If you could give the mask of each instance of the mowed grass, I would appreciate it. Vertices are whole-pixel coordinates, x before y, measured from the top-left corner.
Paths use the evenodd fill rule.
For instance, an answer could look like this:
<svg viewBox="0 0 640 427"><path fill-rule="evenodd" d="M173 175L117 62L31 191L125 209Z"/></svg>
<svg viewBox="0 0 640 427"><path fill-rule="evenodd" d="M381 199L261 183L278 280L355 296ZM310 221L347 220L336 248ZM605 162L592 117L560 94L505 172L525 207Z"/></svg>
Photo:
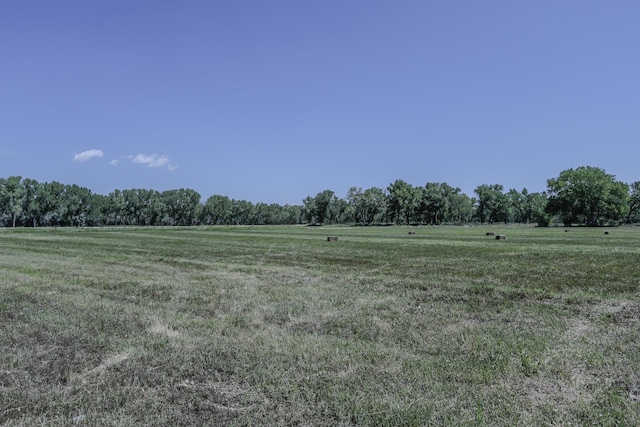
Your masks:
<svg viewBox="0 0 640 427"><path fill-rule="evenodd" d="M10 426L214 425L389 426L640 425L640 230L632 228L600 229L449 227L212 227L163 229L144 228L0 230L0 424ZM489 231L508 236L503 242L484 234ZM329 235L340 237L338 242L326 242Z"/></svg>

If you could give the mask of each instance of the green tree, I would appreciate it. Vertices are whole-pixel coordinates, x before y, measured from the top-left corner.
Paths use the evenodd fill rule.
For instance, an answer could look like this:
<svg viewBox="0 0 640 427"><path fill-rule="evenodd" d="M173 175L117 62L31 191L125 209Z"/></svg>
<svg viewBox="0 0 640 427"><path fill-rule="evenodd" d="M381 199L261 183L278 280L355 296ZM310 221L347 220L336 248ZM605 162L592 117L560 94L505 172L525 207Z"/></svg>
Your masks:
<svg viewBox="0 0 640 427"><path fill-rule="evenodd" d="M386 195L382 189L375 187L368 189L363 192L361 187L352 187L348 190L344 206L343 218L347 222L354 222L362 224L370 224L376 222L382 222L384 219L385 210L387 199Z"/></svg>
<svg viewBox="0 0 640 427"><path fill-rule="evenodd" d="M627 223L639 222L640 218L640 181L636 181L629 185L630 194L629 201L629 206L627 218Z"/></svg>
<svg viewBox="0 0 640 427"><path fill-rule="evenodd" d="M298 205L289 205L287 204L282 207L281 215L282 219L282 224L299 224L303 222L303 207Z"/></svg>
<svg viewBox="0 0 640 427"><path fill-rule="evenodd" d="M615 175L607 174L603 169L587 166L570 169L561 172L557 178L547 180L547 193L548 197L547 212L552 215L557 215L565 226L577 223L593 226L616 222L627 216L629 209L629 188L627 184L615 180Z"/></svg>
<svg viewBox="0 0 640 427"><path fill-rule="evenodd" d="M413 186L403 180L397 180L388 186L387 191L387 210L392 220L398 225L402 219L407 225L410 221L410 219L413 212L414 192Z"/></svg>
<svg viewBox="0 0 640 427"><path fill-rule="evenodd" d="M213 195L208 198L205 203L202 210L202 220L205 224L216 225L227 225L231 223L231 218L233 203L229 197L220 195Z"/></svg>
<svg viewBox="0 0 640 427"><path fill-rule="evenodd" d="M522 192L516 191L518 190L511 188L506 194L507 201L508 205L508 221L516 223L526 223L526 197L529 191L525 188Z"/></svg>
<svg viewBox="0 0 640 427"><path fill-rule="evenodd" d="M346 205L344 213L344 218L346 222L365 223L366 207L364 200L364 195L361 187L350 187L346 196Z"/></svg>
<svg viewBox="0 0 640 427"><path fill-rule="evenodd" d="M545 212L547 201L547 196L543 193L529 193L525 187L521 192L511 188L506 195L508 204L509 218L509 222L524 223L533 223L537 221L538 225L545 226L549 224L549 216Z"/></svg>
<svg viewBox="0 0 640 427"><path fill-rule="evenodd" d="M546 211L547 197L545 193L534 192L536 193L527 193L525 201L526 207L524 220L528 223L534 222L541 226L548 226L550 221L549 215Z"/></svg>
<svg viewBox="0 0 640 427"><path fill-rule="evenodd" d="M111 200L108 196L92 193L89 199L89 209L87 215L87 225L92 226L96 226L105 225L109 223L109 219L106 213L108 211Z"/></svg>
<svg viewBox="0 0 640 427"><path fill-rule="evenodd" d="M274 203L268 204L260 202L254 206L254 224L265 225L291 224L290 219L285 207L279 205ZM296 221L292 222L296 224Z"/></svg>
<svg viewBox="0 0 640 427"><path fill-rule="evenodd" d="M484 184L478 187L474 190L478 197L476 212L478 219L481 223L508 222L509 212L509 205L507 196L503 192L503 186L499 184L490 185Z"/></svg>
<svg viewBox="0 0 640 427"><path fill-rule="evenodd" d="M170 190L161 193L162 202L164 207L163 214L163 221L164 225L176 225L183 226L196 224L200 215L200 194L193 190L181 188L182 189Z"/></svg>
<svg viewBox="0 0 640 427"><path fill-rule="evenodd" d="M426 209L426 221L431 224L438 224L444 221L450 221L450 212L456 197L462 191L458 188L454 188L445 183L426 183L424 194Z"/></svg>
<svg viewBox="0 0 640 427"><path fill-rule="evenodd" d="M409 215L406 219L406 223L420 224L426 222L427 212L427 208L425 194L425 188L420 186L413 187L409 198L408 209Z"/></svg>
<svg viewBox="0 0 640 427"><path fill-rule="evenodd" d="M324 190L316 195L314 202L315 208L314 217L317 222L321 224L324 223L328 218L329 220L333 219L335 212L335 206L334 206L337 202L337 198L332 190Z"/></svg>
<svg viewBox="0 0 640 427"><path fill-rule="evenodd" d="M91 209L91 198L92 194L89 189L74 184L65 187L63 202L66 206L63 217L63 224L68 225L83 226L87 225L87 219Z"/></svg>
<svg viewBox="0 0 640 427"><path fill-rule="evenodd" d="M474 211L475 199L471 198L465 194L457 187L456 190L448 195L449 203L449 212L444 221L461 224L471 221L473 216Z"/></svg>
<svg viewBox="0 0 640 427"><path fill-rule="evenodd" d="M315 199L308 195L303 201L302 215L304 220L308 225L313 223L314 216L316 209L315 203Z"/></svg>
<svg viewBox="0 0 640 427"><path fill-rule="evenodd" d="M23 217L25 220L25 224L30 223L33 227L37 227L37 221L40 215L40 201L42 190L42 185L36 180L25 178L23 181L24 192L23 205Z"/></svg>
<svg viewBox="0 0 640 427"><path fill-rule="evenodd" d="M65 225L63 221L65 217L67 208L65 201L65 185L55 181L52 182L44 183L41 189L42 190L39 205L40 203L40 223L46 226L52 226Z"/></svg>
<svg viewBox="0 0 640 427"><path fill-rule="evenodd" d="M254 206L251 202L244 200L232 200L232 207L231 216L232 224L236 225L247 224L254 224Z"/></svg>
<svg viewBox="0 0 640 427"><path fill-rule="evenodd" d="M387 197L383 189L377 187L373 187L364 191L362 195L361 201L363 205L364 212L363 213L363 221L365 224L378 223L386 221L386 199Z"/></svg>
<svg viewBox="0 0 640 427"><path fill-rule="evenodd" d="M22 213L24 207L23 204L23 200L25 196L25 190L20 176L11 176L6 179L0 179L0 206L4 206L5 214L10 217L11 224L15 229L17 220Z"/></svg>
<svg viewBox="0 0 640 427"><path fill-rule="evenodd" d="M141 192L145 190L133 189L126 189L122 191L122 198L124 202L123 215L123 221L128 225L143 225L141 221L142 219L142 209Z"/></svg>
<svg viewBox="0 0 640 427"><path fill-rule="evenodd" d="M125 223L126 213L126 208L125 199L122 191L117 189L107 195L107 200L103 207L103 213L106 217L108 225L109 224L119 225Z"/></svg>
<svg viewBox="0 0 640 427"><path fill-rule="evenodd" d="M122 191L125 204L126 220L128 224L135 225L159 225L164 215L164 205L161 193L155 190L145 189L128 189Z"/></svg>

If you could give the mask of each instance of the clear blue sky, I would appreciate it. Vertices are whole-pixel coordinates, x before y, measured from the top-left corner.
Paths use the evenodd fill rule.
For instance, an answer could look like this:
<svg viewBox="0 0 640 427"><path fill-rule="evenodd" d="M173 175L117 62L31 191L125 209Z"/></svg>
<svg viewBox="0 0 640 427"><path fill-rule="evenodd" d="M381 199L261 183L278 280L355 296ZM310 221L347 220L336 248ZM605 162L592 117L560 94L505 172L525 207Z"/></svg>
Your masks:
<svg viewBox="0 0 640 427"><path fill-rule="evenodd" d="M78 184L101 194L128 188L172 189L193 188L205 199L215 193L255 202L300 204L303 198L329 188L343 198L350 186L385 188L397 178L415 185L444 181L472 196L477 185L497 183L509 188L545 191L547 179L557 177L562 170L580 166L597 166L625 182L640 181L640 2L636 1L282 1L46 1L5 1L0 4L0 176L18 175L39 180Z"/></svg>

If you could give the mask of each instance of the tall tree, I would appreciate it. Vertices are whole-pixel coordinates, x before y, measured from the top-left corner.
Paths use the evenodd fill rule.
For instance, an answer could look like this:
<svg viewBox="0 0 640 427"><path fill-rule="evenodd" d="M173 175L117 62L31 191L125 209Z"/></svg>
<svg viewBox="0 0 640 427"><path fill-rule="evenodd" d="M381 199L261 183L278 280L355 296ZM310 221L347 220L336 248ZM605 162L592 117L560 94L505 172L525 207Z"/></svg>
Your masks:
<svg viewBox="0 0 640 427"><path fill-rule="evenodd" d="M636 181L629 185L630 192L629 203L629 207L627 219L627 223L631 223L639 219L638 217L640 213L640 181Z"/></svg>
<svg viewBox="0 0 640 427"><path fill-rule="evenodd" d="M406 219L406 223L420 224L426 222L427 212L427 206L425 202L425 188L420 186L414 186L410 195L408 206L409 215Z"/></svg>
<svg viewBox="0 0 640 427"><path fill-rule="evenodd" d="M561 172L557 178L547 180L547 190L548 198L547 211L553 215L558 215L566 227L574 223L580 223L593 226L616 222L627 215L629 207L629 188L627 184L615 180L615 175L607 174L603 169L587 166L570 169Z"/></svg>
<svg viewBox="0 0 640 427"><path fill-rule="evenodd" d="M454 188L445 183L427 183L425 186L425 190L424 194L427 216L427 222L431 224L437 224L448 219L454 196L462 191L458 188Z"/></svg>
<svg viewBox="0 0 640 427"><path fill-rule="evenodd" d="M161 196L164 208L164 212L163 222L167 225L192 225L196 224L200 215L200 194L193 190L181 188L176 190L169 190L161 193Z"/></svg>
<svg viewBox="0 0 640 427"><path fill-rule="evenodd" d="M545 193L535 192L526 194L525 204L526 204L524 221L528 223L533 222L537 223L540 226L548 226L550 221L549 215L546 213L547 197Z"/></svg>
<svg viewBox="0 0 640 427"><path fill-rule="evenodd" d="M350 222L363 223L365 222L366 208L364 201L363 192L361 187L350 187L346 196L346 205L344 215L345 221Z"/></svg>
<svg viewBox="0 0 640 427"><path fill-rule="evenodd" d="M134 225L159 225L164 215L164 205L161 193L155 190L145 189L130 189L122 191L125 203L125 209L128 223Z"/></svg>
<svg viewBox="0 0 640 427"><path fill-rule="evenodd" d="M41 190L40 205L40 215L41 213L40 223L47 226L70 225L62 223L66 215L67 207L65 200L65 192L66 186L58 182L55 181L51 182L43 183Z"/></svg>
<svg viewBox="0 0 640 427"><path fill-rule="evenodd" d="M298 205L284 205L281 212L282 220L281 224L298 224L303 222L303 207Z"/></svg>
<svg viewBox="0 0 640 427"><path fill-rule="evenodd" d="M20 176L11 176L6 179L0 179L0 200L2 201L1 205L5 206L6 214L10 217L12 226L15 228L17 219L21 214L23 210L23 200L25 196L25 190Z"/></svg>
<svg viewBox="0 0 640 427"><path fill-rule="evenodd" d="M525 187L522 192L516 191L518 190L512 188L506 193L506 197L508 206L508 221L515 223L525 223L526 209L526 202L525 202L528 191Z"/></svg>
<svg viewBox="0 0 640 427"><path fill-rule="evenodd" d="M107 219L108 223L112 223L115 225L123 224L125 222L127 210L126 209L126 203L124 195L122 191L116 189L107 196L108 201L103 205L103 212Z"/></svg>
<svg viewBox="0 0 640 427"><path fill-rule="evenodd" d="M315 200L315 209L314 216L317 222L323 224L328 218L329 220L333 219L335 206L334 206L337 202L337 198L332 190L324 190L316 195Z"/></svg>
<svg viewBox="0 0 640 427"><path fill-rule="evenodd" d="M42 185L36 180L25 178L23 181L24 192L23 205L23 217L25 220L25 224L30 223L33 227L37 227L37 220L40 215L40 200L42 189Z"/></svg>
<svg viewBox="0 0 640 427"><path fill-rule="evenodd" d="M473 216L474 211L475 199L470 197L465 194L457 187L455 191L449 194L449 213L446 219L446 221L460 224L471 221Z"/></svg>
<svg viewBox="0 0 640 427"><path fill-rule="evenodd" d="M373 187L364 191L361 199L364 211L363 215L364 223L369 224L377 222L382 222L386 220L386 194L381 188Z"/></svg>
<svg viewBox="0 0 640 427"><path fill-rule="evenodd" d="M307 224L312 224L314 219L314 215L316 210L315 199L308 195L303 201L302 215L304 220Z"/></svg>
<svg viewBox="0 0 640 427"><path fill-rule="evenodd" d="M93 226L109 225L109 219L106 213L109 209L109 207L111 200L109 196L100 194L92 193L90 200L90 209L88 215L88 225Z"/></svg>
<svg viewBox="0 0 640 427"><path fill-rule="evenodd" d="M507 222L509 213L508 208L509 207L507 197L503 192L503 186L499 184L490 185L484 184L478 187L474 190L478 197L476 212L478 219L481 223L488 222L488 223L499 222Z"/></svg>
<svg viewBox="0 0 640 427"><path fill-rule="evenodd" d="M347 207L347 202L343 199L338 197L335 194L332 198L329 208L328 216L329 220L329 223L339 223L344 220L345 211Z"/></svg>
<svg viewBox="0 0 640 427"><path fill-rule="evenodd" d="M92 192L87 188L74 184L69 186L65 186L64 196L63 200L66 205L65 214L63 217L63 221L65 225L85 226L87 223L88 216L91 210L91 200Z"/></svg>
<svg viewBox="0 0 640 427"><path fill-rule="evenodd" d="M387 189L388 196L387 199L387 210L393 221L398 225L402 219L407 225L409 222L413 211L414 193L414 189L412 185L402 180L398 179L389 185Z"/></svg>
<svg viewBox="0 0 640 427"><path fill-rule="evenodd" d="M231 224L231 218L233 203L229 197L220 195L213 195L208 198L202 210L202 219L205 224L218 225L226 225Z"/></svg>
<svg viewBox="0 0 640 427"><path fill-rule="evenodd" d="M231 212L232 223L236 225L245 224L255 224L255 209L254 205L250 202L245 200L233 200L232 203L232 214Z"/></svg>

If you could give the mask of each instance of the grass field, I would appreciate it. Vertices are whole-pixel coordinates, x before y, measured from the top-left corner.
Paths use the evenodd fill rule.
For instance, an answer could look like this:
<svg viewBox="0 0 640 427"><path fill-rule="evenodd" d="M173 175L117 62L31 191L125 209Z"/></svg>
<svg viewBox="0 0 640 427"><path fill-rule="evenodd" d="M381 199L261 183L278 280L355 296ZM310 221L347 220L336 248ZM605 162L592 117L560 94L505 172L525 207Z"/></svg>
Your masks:
<svg viewBox="0 0 640 427"><path fill-rule="evenodd" d="M599 229L451 227L211 227L162 229L147 228L0 230L0 424L10 426L218 425L267 426L450 426L578 425L619 426L640 425L640 230L633 228ZM487 231L508 236L503 242L485 235ZM340 237L338 242L327 242L328 235Z"/></svg>

